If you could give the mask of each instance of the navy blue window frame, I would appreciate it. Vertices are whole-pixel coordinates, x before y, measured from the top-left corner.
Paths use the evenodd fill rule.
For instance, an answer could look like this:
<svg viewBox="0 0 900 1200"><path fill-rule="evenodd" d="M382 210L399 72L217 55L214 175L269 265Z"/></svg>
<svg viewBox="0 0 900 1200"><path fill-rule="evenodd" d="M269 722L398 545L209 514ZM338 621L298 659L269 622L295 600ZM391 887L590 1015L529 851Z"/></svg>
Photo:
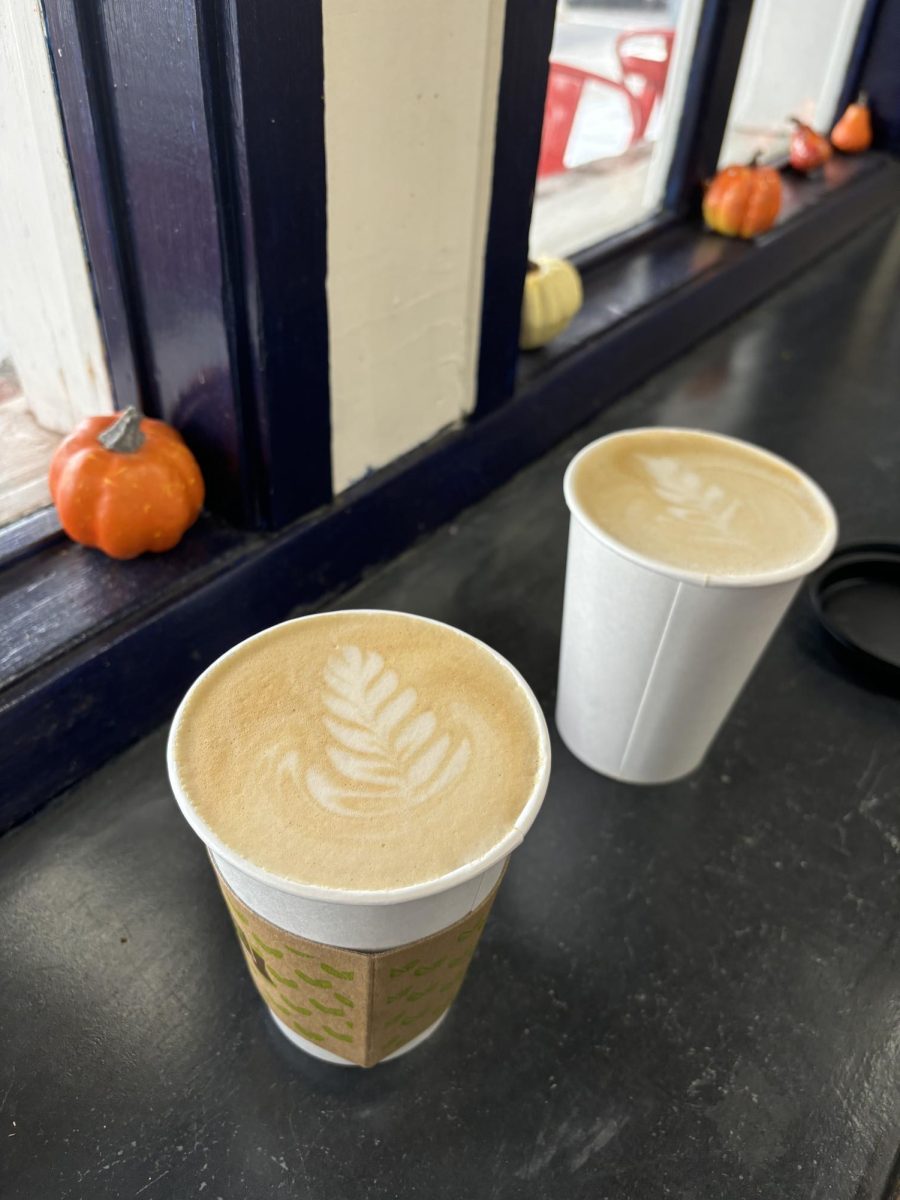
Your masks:
<svg viewBox="0 0 900 1200"><path fill-rule="evenodd" d="M553 31L554 4L521 2L508 7L503 72L501 81L492 209L486 250L485 293L493 302L483 308L477 415L483 415L505 404L517 390L518 328L540 138L540 126ZM617 257L638 252L669 234L675 224L696 221L704 183L715 174L754 0L706 0L700 15L692 62L660 212L619 234L601 240L572 256L573 263L587 276ZM900 18L894 0L866 0L838 107L842 109L865 79L869 90L884 100L883 110L893 112L900 102L888 63L897 61L897 51L879 56L879 46L890 42ZM515 114L531 113L528 126L516 121Z"/></svg>
<svg viewBox="0 0 900 1200"><path fill-rule="evenodd" d="M173 422L185 436L204 470L210 510L245 528L277 528L331 499L325 255L325 170L321 0L196 0L43 0L47 29L72 169L118 407L138 402L146 413ZM303 147L303 170L297 170L297 147Z"/></svg>
<svg viewBox="0 0 900 1200"><path fill-rule="evenodd" d="M212 512L245 529L281 528L332 500L325 260L326 204L321 0L43 0L52 59L117 405L134 404L179 426L203 466ZM509 402L517 388L519 314L555 10L554 0L507 0L490 215L486 247L476 419ZM753 0L705 0L662 211L651 220L575 257L584 271L659 237L695 212L702 182L715 170ZM845 91L850 94L863 74L879 12L896 9L898 0L868 0ZM172 328L192 330L188 338L172 337Z"/></svg>
<svg viewBox="0 0 900 1200"><path fill-rule="evenodd" d="M120 565L60 540L52 512L39 513L0 532L0 709L6 725L0 748L0 833L170 715L179 695L202 668L228 646L303 605L310 608L491 490L635 383L899 199L900 167L880 152L836 163L824 179L784 181L792 218L753 245L704 236L696 215L700 184L714 169L749 16L751 0L706 0L662 218L609 243L583 264L586 303L568 331L541 352L519 356L518 325L555 6L554 0L507 0L485 280L476 412L464 428L450 430L333 499L330 474L321 0L42 0L66 136L115 395L179 426L203 464L210 509L173 552ZM900 114L894 65L900 29L900 0L868 0L846 83L847 97L863 85L873 98L880 145L896 151Z"/></svg>

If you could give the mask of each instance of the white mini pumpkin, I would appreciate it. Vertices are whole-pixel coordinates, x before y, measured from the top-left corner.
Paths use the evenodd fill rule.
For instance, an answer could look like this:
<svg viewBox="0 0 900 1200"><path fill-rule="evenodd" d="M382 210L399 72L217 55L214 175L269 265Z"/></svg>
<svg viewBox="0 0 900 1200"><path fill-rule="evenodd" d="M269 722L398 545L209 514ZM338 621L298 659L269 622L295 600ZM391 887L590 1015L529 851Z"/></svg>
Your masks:
<svg viewBox="0 0 900 1200"><path fill-rule="evenodd" d="M583 295L580 277L575 267L566 260L547 257L540 257L529 263L524 286L519 341L520 348L527 350L542 347L564 330L581 307Z"/></svg>

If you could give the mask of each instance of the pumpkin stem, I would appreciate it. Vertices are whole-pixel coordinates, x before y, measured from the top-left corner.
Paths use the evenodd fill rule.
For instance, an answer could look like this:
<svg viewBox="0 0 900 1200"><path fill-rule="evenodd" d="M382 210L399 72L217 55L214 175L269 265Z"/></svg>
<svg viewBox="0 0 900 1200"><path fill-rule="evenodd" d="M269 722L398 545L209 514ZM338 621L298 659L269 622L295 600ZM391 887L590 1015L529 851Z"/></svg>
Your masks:
<svg viewBox="0 0 900 1200"><path fill-rule="evenodd" d="M868 96L866 91L862 90L859 94L856 103L860 106L864 107L868 105Z"/></svg>
<svg viewBox="0 0 900 1200"><path fill-rule="evenodd" d="M533 260L529 258L527 261L527 273L532 273L540 270L539 264Z"/></svg>
<svg viewBox="0 0 900 1200"><path fill-rule="evenodd" d="M141 417L136 407L130 406L124 410L118 418L99 435L98 440L105 449L119 453L132 453L138 450L145 442L145 436L140 428Z"/></svg>
<svg viewBox="0 0 900 1200"><path fill-rule="evenodd" d="M751 167L757 167L759 164L763 156L763 152L761 149L757 149L754 153L748 165Z"/></svg>

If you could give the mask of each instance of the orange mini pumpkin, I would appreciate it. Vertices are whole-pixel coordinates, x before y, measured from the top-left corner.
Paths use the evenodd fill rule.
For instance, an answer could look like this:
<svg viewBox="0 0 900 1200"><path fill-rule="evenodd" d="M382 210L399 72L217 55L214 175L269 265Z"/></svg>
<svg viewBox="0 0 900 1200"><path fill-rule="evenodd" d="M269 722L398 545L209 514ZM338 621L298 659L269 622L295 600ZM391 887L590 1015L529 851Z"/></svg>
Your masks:
<svg viewBox="0 0 900 1200"><path fill-rule="evenodd" d="M869 148L873 138L871 116L865 93L861 93L856 102L849 105L833 129L831 135L831 142L842 153L859 153Z"/></svg>
<svg viewBox="0 0 900 1200"><path fill-rule="evenodd" d="M774 168L757 165L755 159L751 164L742 166L729 166L718 172L707 188L703 202L703 217L709 228L724 235L748 239L766 231L774 224L780 209L782 192L780 176Z"/></svg>
<svg viewBox="0 0 900 1200"><path fill-rule="evenodd" d="M197 462L177 431L161 421L141 417L135 408L129 408L118 414L85 418L60 444L52 458L49 477L50 492L64 530L76 542L97 548L115 559L131 559L146 551L159 552L173 548L198 517L204 499L204 484Z"/></svg>

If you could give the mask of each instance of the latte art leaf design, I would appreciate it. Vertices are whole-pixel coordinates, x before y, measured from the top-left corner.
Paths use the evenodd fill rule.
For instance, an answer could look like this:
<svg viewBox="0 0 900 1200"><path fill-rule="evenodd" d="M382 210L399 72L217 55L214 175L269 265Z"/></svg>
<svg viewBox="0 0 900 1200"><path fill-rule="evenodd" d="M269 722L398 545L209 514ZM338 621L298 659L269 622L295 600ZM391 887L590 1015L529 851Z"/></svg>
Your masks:
<svg viewBox="0 0 900 1200"><path fill-rule="evenodd" d="M323 724L329 738L326 753L331 771L310 767L305 776L306 785L313 798L325 808L342 815L377 815L414 807L445 791L464 772L471 754L470 740L464 736L455 746L449 734L440 730L434 712L417 709L418 694L413 687L402 687L396 671L386 667L381 654L347 645L330 657L324 671Z"/></svg>
<svg viewBox="0 0 900 1200"><path fill-rule="evenodd" d="M728 495L720 485L705 482L701 475L684 465L675 457L649 455L639 455L639 460L651 478L654 491L666 507L664 516L689 525L696 531L712 540L735 540L734 519L741 506L741 501Z"/></svg>
<svg viewBox="0 0 900 1200"><path fill-rule="evenodd" d="M275 744L264 751L259 759L259 767L261 771L273 774L277 785L300 786L302 779L302 772L299 752L294 749L286 748L280 744Z"/></svg>

